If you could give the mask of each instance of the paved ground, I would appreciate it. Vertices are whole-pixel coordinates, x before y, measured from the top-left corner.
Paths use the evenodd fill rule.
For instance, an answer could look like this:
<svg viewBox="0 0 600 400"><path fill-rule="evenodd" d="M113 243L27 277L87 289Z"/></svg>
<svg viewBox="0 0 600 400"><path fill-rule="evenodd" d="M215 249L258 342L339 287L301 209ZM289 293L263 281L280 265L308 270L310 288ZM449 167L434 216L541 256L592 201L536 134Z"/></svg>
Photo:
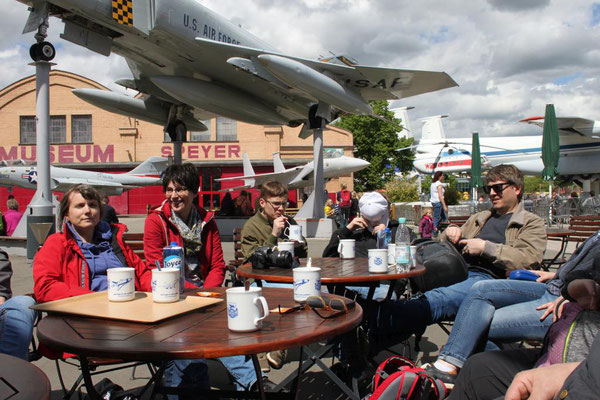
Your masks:
<svg viewBox="0 0 600 400"><path fill-rule="evenodd" d="M301 386L301 399L342 399L346 398L340 390L331 383L317 367L313 367L309 372L303 375ZM32 262L23 257L11 256L14 272L12 282L14 294L24 294L33 292L32 269ZM421 351L416 355L417 359L427 362L435 358L441 345L445 342L446 334L435 324L427 330L421 343ZM135 379L131 379L132 369L111 373L104 375L127 389L143 386L148 376L146 368L139 368L135 374ZM45 372L51 383L53 400L62 398L60 387L54 362L44 358L34 363ZM217 362L211 362L210 367L211 384L216 387L225 388L232 388L228 380L226 370ZM289 362L280 370L272 370L269 374L269 378L276 383L281 381L296 368L297 362ZM319 257L328 241L320 239L309 239L309 255L313 257ZM79 373L75 367L61 363L61 371L69 385L74 382ZM143 232L143 218L123 218L123 223L127 224L131 232ZM226 260L233 258L233 244L226 241L223 245ZM554 254L558 249L558 242L549 242L548 252ZM401 352L410 350L399 344L394 350ZM297 360L297 351L291 351L290 359ZM377 359L384 359L387 354L380 354ZM328 358L326 363L330 364L332 360ZM96 378L95 383L100 379Z"/></svg>

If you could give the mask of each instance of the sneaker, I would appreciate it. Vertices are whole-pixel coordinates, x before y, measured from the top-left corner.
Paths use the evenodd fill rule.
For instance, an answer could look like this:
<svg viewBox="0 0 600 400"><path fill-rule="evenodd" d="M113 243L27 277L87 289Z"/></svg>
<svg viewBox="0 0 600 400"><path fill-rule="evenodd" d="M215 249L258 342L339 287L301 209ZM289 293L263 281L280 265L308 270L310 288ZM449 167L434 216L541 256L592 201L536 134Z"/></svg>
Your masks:
<svg viewBox="0 0 600 400"><path fill-rule="evenodd" d="M458 371L450 372L445 372L440 370L433 365L424 365L426 373L431 377L435 379L438 379L443 382L447 389L452 389L458 375Z"/></svg>
<svg viewBox="0 0 600 400"><path fill-rule="evenodd" d="M272 368L277 369L281 369L284 364L286 360L287 356L287 351L288 350L284 349L282 350L274 351L267 353L266 357L269 364Z"/></svg>
<svg viewBox="0 0 600 400"><path fill-rule="evenodd" d="M260 367L262 372L270 372L271 370L271 368L268 361L266 357L266 353L260 353L257 355Z"/></svg>
<svg viewBox="0 0 600 400"><path fill-rule="evenodd" d="M276 384L268 379L268 377L264 376L263 375L262 380L262 381L265 393L266 392L273 392L276 386ZM257 382L254 382L251 386L249 390L250 391L254 392L258 392L258 387Z"/></svg>

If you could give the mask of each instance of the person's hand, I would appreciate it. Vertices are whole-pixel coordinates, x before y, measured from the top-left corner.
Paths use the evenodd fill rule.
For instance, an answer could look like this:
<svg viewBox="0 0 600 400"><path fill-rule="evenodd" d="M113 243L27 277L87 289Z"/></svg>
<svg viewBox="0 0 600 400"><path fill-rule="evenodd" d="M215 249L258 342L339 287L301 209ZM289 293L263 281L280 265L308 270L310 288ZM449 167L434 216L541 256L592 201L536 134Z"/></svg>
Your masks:
<svg viewBox="0 0 600 400"><path fill-rule="evenodd" d="M6 298L2 296L0 296L0 305L4 304L6 300Z"/></svg>
<svg viewBox="0 0 600 400"><path fill-rule="evenodd" d="M529 271L539 276L536 280L536 282L545 282L551 280L557 274L554 272L545 271L539 270L531 270Z"/></svg>
<svg viewBox="0 0 600 400"><path fill-rule="evenodd" d="M542 305L537 307L536 310L541 310L545 309L546 310L540 318L540 321L542 321L549 315L553 313L553 321L555 322L561 317L565 304L570 301L564 299L561 295L553 301Z"/></svg>
<svg viewBox="0 0 600 400"><path fill-rule="evenodd" d="M448 240L455 244L459 241L462 236L462 231L460 227L454 226L449 226L445 231Z"/></svg>
<svg viewBox="0 0 600 400"><path fill-rule="evenodd" d="M364 218L360 217L356 217L345 227L351 231L353 231L357 229L366 229L368 225L368 223Z"/></svg>
<svg viewBox="0 0 600 400"><path fill-rule="evenodd" d="M552 400L557 396L567 378L580 363L576 363L568 363L554 364L549 366L531 369L518 373L513 380L505 395L505 400L522 400L526 399L535 400Z"/></svg>
<svg viewBox="0 0 600 400"><path fill-rule="evenodd" d="M272 235L276 237L279 237L282 233L285 228L285 226L287 222L287 217L283 216L280 216L273 221Z"/></svg>
<svg viewBox="0 0 600 400"><path fill-rule="evenodd" d="M483 254L485 246L485 240L475 238L473 239L464 239L459 241L459 245L464 245L462 253L474 256Z"/></svg>
<svg viewBox="0 0 600 400"><path fill-rule="evenodd" d="M448 215L448 206L446 205L444 205L443 208L446 215Z"/></svg>
<svg viewBox="0 0 600 400"><path fill-rule="evenodd" d="M380 224L376 226L373 229L373 234L377 234L378 231L382 231L387 227L383 224Z"/></svg>

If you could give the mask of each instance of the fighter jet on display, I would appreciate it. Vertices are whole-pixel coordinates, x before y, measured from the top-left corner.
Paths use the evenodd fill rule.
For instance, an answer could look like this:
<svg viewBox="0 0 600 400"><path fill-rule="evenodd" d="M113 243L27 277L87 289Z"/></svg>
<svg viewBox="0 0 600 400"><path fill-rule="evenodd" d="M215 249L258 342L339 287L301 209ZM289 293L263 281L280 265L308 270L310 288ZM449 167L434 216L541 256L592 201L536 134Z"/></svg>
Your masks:
<svg viewBox="0 0 600 400"><path fill-rule="evenodd" d="M278 181L287 185L289 189L294 189L314 185L314 162L311 161L304 165L286 169L280 158L279 153L274 153L273 156L274 173L255 174L254 170L248 157L247 153L243 153L243 176L232 177L216 179L218 181L244 180L244 184L227 190L233 190L256 187L267 181L272 180ZM361 170L369 166L371 164L365 160L344 156L324 157L324 178L329 179Z"/></svg>
<svg viewBox="0 0 600 400"><path fill-rule="evenodd" d="M57 167L51 167L51 190L65 192L72 184L87 184L95 187L108 195L119 195L128 190L142 186L157 185L161 183L161 174L167 168L168 158L156 157L151 157L129 172L120 174L96 172ZM0 167L0 185L10 187L17 186L30 189L36 189L37 181L37 171L35 166L23 166L14 165Z"/></svg>
<svg viewBox="0 0 600 400"><path fill-rule="evenodd" d="M560 149L559 170L561 176L582 177L586 179L594 175L600 175L600 165L597 161L600 156L600 121L576 117L556 117L560 135ZM455 138L446 138L442 122L446 115L424 118L422 136L416 147L416 153L413 165L419 172L429 174L435 171L454 172L469 171L471 167L471 137ZM501 164L511 164L517 166L524 174L539 175L543 169L541 154L542 137L541 132L537 135L524 136L480 137L480 146L483 166L491 167ZM544 117L534 117L525 119L519 122L534 124L543 128Z"/></svg>
<svg viewBox="0 0 600 400"><path fill-rule="evenodd" d="M120 79L116 83L143 93L144 97L136 99L122 94L94 89L79 89L74 91L76 95L102 108L125 115L163 124L172 138L184 138L186 130L207 130L201 121L218 115L253 124L298 126L308 121L313 128L322 119L330 122L343 113L373 115L369 100L398 99L458 86L447 73L361 66L344 56L334 57L328 60L314 60L286 55L194 0L96 0L92 1L70 0L18 0L33 7L23 33L39 30L48 15L60 18L65 23L62 38L107 56L114 52L126 58L134 79ZM54 56L54 49L47 41L32 46L32 57L47 60ZM306 137L311 133L303 128L301 136Z"/></svg>

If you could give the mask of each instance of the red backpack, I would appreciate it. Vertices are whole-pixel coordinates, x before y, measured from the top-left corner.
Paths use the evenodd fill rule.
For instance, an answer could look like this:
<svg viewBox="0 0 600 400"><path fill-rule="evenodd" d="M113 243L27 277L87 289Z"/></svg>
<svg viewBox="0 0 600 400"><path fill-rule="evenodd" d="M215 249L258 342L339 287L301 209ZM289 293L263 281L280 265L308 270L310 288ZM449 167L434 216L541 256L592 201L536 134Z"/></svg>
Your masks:
<svg viewBox="0 0 600 400"><path fill-rule="evenodd" d="M351 192L347 190L342 190L340 193L340 200L339 205L342 207L350 207L351 205Z"/></svg>
<svg viewBox="0 0 600 400"><path fill-rule="evenodd" d="M416 368L415 364L409 359L399 356L391 356L379 365L374 376L372 381L373 393L362 400L439 400L444 399L447 395L446 387L441 380L431 378L422 368Z"/></svg>

